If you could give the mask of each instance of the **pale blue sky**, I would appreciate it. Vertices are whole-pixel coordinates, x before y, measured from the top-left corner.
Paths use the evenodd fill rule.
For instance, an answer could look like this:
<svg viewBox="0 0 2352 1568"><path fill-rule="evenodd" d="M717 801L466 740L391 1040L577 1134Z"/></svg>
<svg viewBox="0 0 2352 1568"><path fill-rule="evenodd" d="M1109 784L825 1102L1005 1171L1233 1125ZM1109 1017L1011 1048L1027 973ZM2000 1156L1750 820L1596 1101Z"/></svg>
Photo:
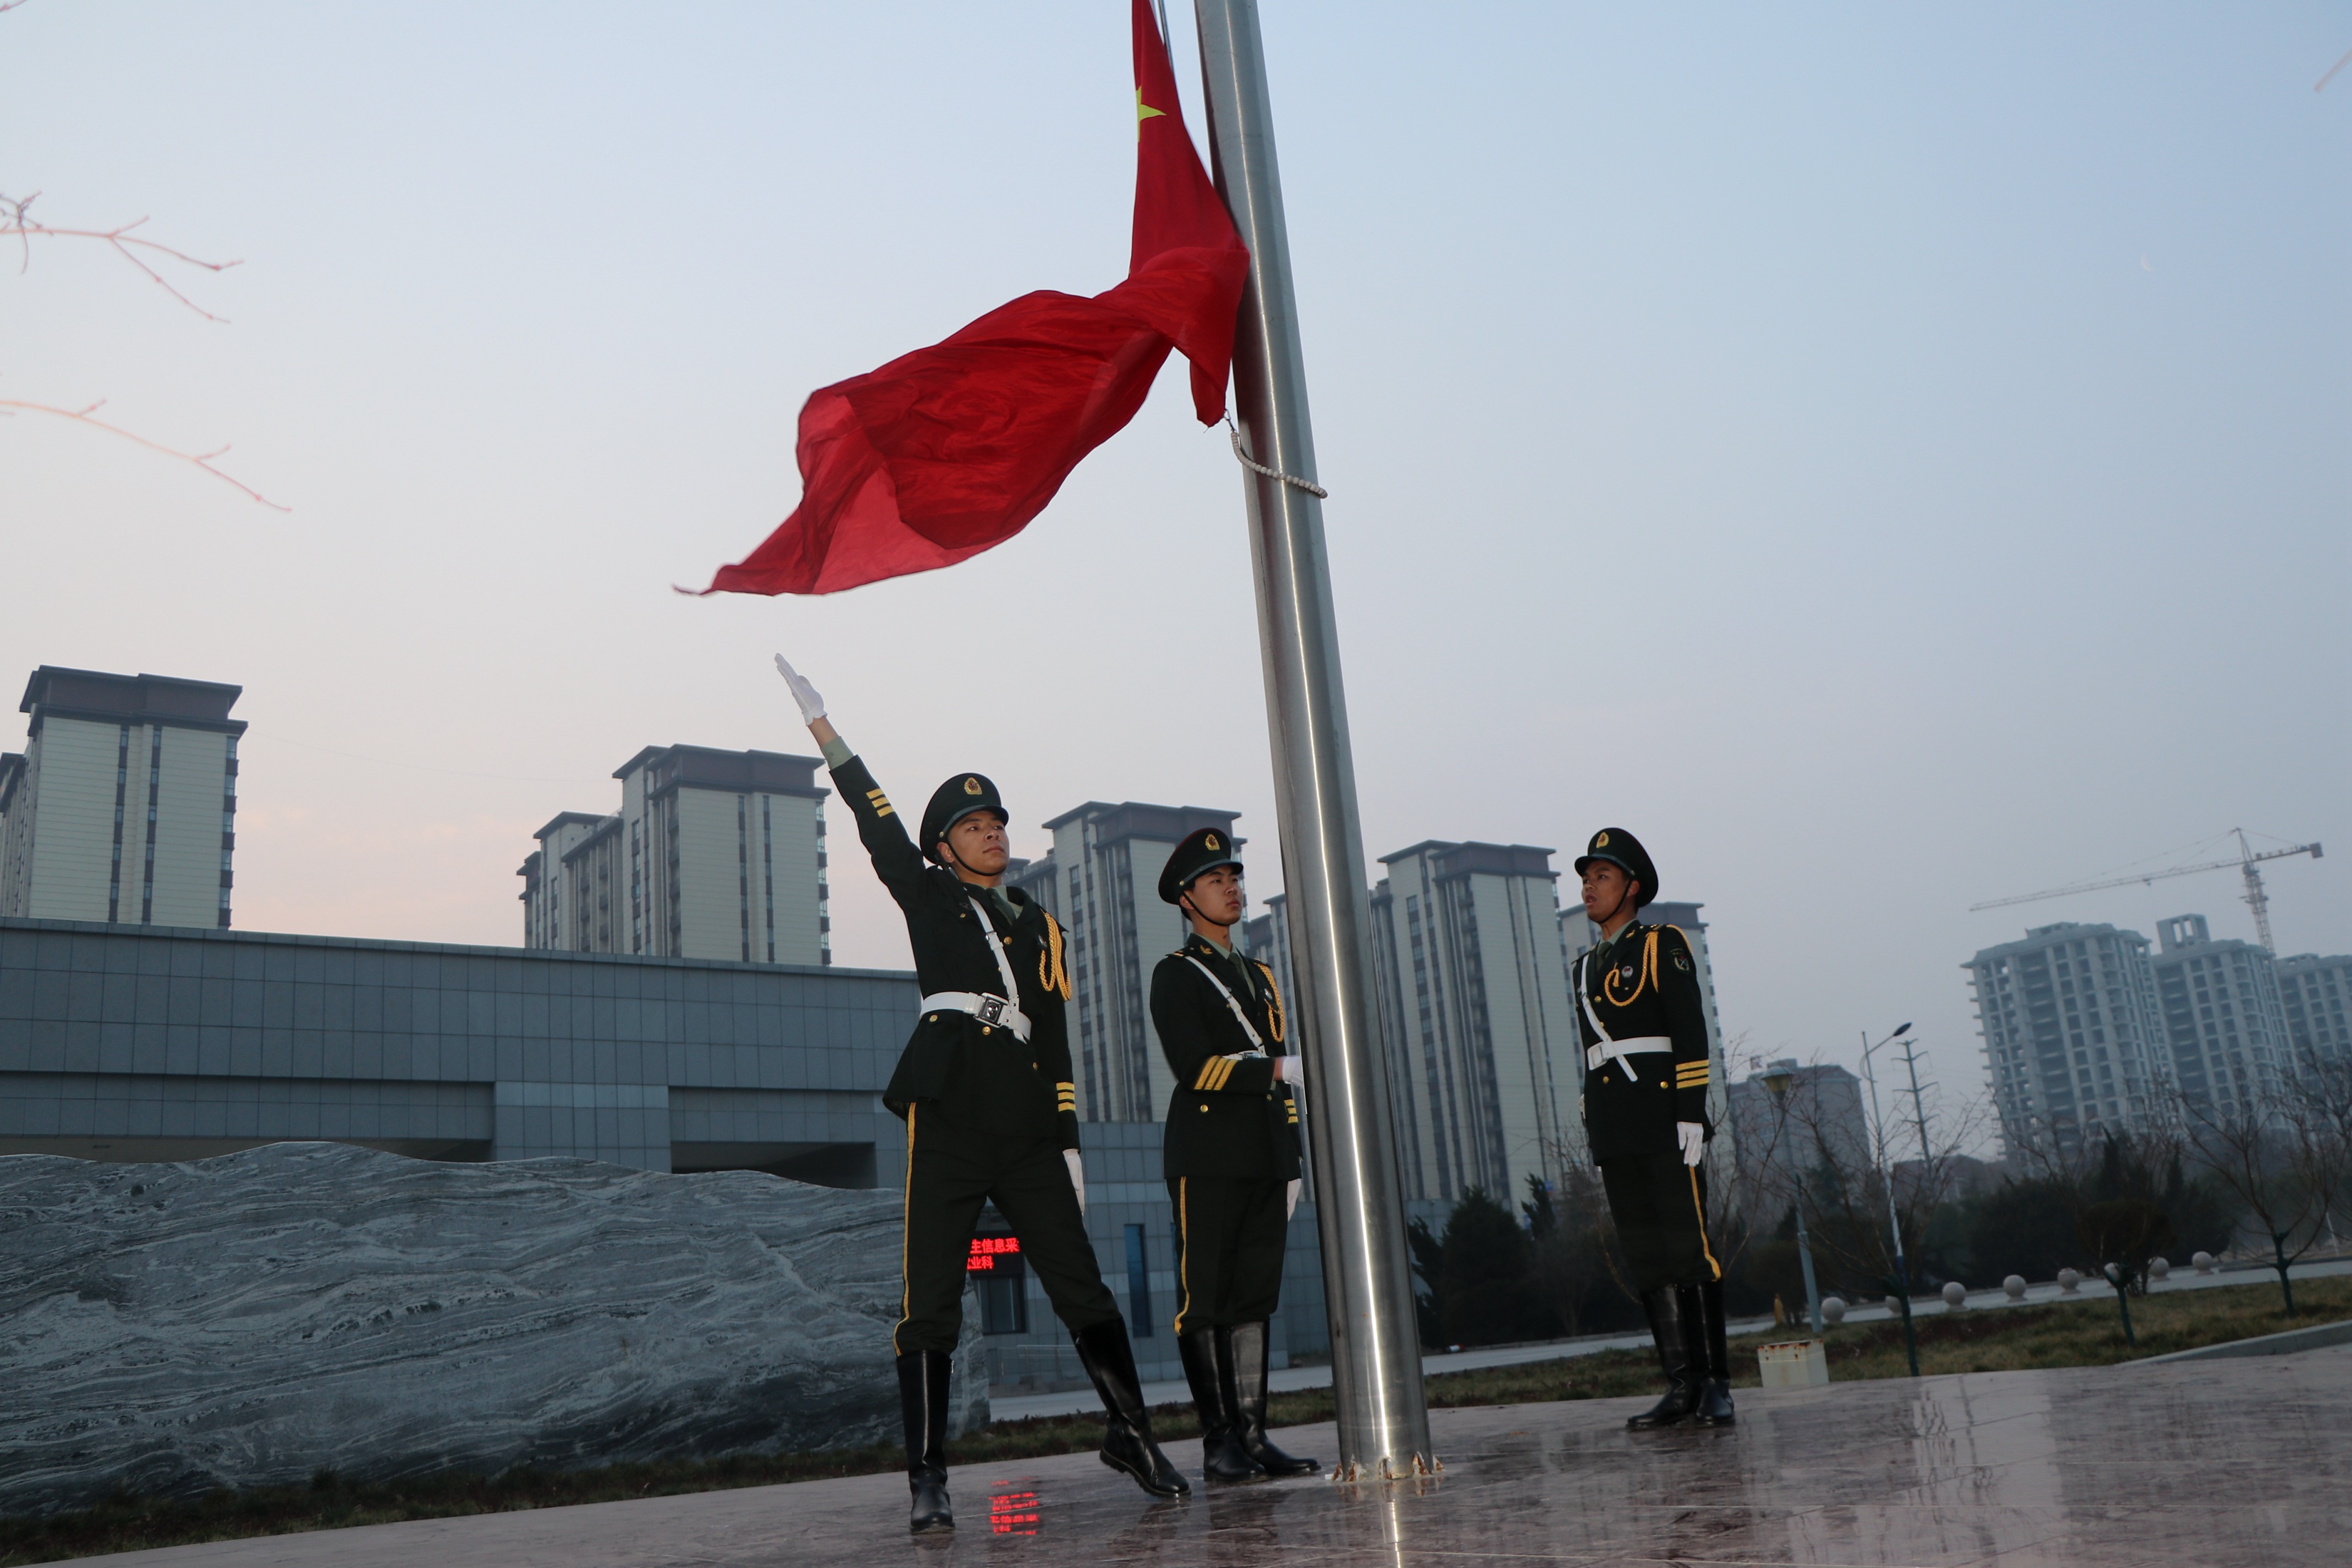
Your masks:
<svg viewBox="0 0 2352 1568"><path fill-rule="evenodd" d="M2343 846L2271 878L2283 950L2352 950L2347 667L2352 77L2311 86L2352 43L2352 5L1833 7L1276 4L1265 21L1370 854L1444 837L1572 847L1603 823L1633 827L1657 854L1667 895L1706 901L1727 1027L1761 1053L1852 1055L1855 1031L1916 1019L1949 1093L1982 1086L1960 961L2032 921L2208 913L2224 934L2252 932L2227 874L1974 917L1966 905L2132 863L2233 826ZM553 812L612 806L610 770L647 742L807 749L767 656L790 652L898 795L979 766L1012 796L1019 849L1043 847L1036 822L1087 797L1237 807L1274 891L1273 821L1238 478L1222 438L1191 425L1178 373L1020 540L958 569L819 601L681 600L667 590L744 552L793 504L793 419L808 391L929 341L1029 288L1105 289L1124 267L1133 145L1124 5L756 6L180 5L35 0L0 18L0 188L60 226L152 216L154 237L247 265L190 288L234 324L208 325L98 251L50 242L0 284L0 396L108 406L159 441L236 445L225 466L294 509L281 516L181 467L48 420L0 422L0 674L46 662L238 681L247 689L237 917L246 927L493 942L518 938L515 867ZM854 859L834 874L843 961L901 963L896 918ZM1179 75L1199 129L1189 17L1178 0Z"/></svg>

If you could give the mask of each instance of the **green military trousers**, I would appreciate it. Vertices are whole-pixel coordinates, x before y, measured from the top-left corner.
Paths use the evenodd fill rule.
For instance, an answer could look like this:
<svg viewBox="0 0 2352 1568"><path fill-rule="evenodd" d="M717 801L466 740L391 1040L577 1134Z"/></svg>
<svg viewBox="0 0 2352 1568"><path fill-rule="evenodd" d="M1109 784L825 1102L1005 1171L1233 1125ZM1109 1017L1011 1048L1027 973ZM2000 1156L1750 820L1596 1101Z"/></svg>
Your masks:
<svg viewBox="0 0 2352 1568"><path fill-rule="evenodd" d="M1617 1233L1637 1291L1720 1280L1722 1277L1705 1223L1706 1178L1701 1168L1685 1164L1679 1152L1615 1157L1601 1164L1603 1183Z"/></svg>
<svg viewBox="0 0 2352 1568"><path fill-rule="evenodd" d="M1179 1336L1203 1328L1257 1322L1271 1319L1278 1304L1287 1226L1286 1181L1277 1178L1190 1176L1167 1181L1176 1213L1179 1256L1179 1305L1173 1330Z"/></svg>
<svg viewBox="0 0 2352 1568"><path fill-rule="evenodd" d="M1074 1332L1121 1315L1099 1272L1061 1148L1052 1137L1001 1137L940 1118L932 1105L917 1103L908 1110L908 1154L902 1259L902 1315L893 1335L896 1353L953 1352L959 1337L971 1240L983 1204L992 1203L1014 1230L1028 1268L1038 1278L1061 1321Z"/></svg>

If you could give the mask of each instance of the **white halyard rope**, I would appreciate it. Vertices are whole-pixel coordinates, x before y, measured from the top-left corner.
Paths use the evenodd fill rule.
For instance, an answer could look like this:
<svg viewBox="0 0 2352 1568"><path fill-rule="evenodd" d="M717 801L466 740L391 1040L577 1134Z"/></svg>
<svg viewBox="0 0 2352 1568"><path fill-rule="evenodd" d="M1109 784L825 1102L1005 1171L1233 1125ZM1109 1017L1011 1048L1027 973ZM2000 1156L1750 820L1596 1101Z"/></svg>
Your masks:
<svg viewBox="0 0 2352 1568"><path fill-rule="evenodd" d="M1261 475L1297 488L1319 499L1328 499L1328 491L1320 486L1304 479L1256 462L1246 452L1233 419L1229 416L1225 419L1235 457L1244 466Z"/></svg>

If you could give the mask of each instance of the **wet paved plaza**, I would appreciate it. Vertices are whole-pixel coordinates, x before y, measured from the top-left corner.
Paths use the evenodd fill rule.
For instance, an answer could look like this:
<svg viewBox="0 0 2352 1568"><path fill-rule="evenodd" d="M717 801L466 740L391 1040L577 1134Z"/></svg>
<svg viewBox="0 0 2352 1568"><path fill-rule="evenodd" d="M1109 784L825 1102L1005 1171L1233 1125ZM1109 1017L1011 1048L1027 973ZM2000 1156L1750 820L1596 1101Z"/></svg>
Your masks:
<svg viewBox="0 0 2352 1568"><path fill-rule="evenodd" d="M1087 1455L954 1471L959 1528L952 1537L908 1538L903 1477L887 1476L197 1546L100 1560L183 1568L319 1564L354 1568L799 1564L1204 1565L1365 1563L2058 1564L2334 1565L2352 1561L2352 1347L2262 1358L1837 1384L1821 1389L1742 1393L1737 1428L1631 1436L1620 1425L1635 1400L1434 1412L1444 1476L1432 1483L1343 1487L1318 1479L1234 1488L1156 1507ZM1331 1457L1330 1427L1296 1428L1282 1439L1294 1451ZM1171 1457L1197 1476L1198 1443L1171 1445Z"/></svg>

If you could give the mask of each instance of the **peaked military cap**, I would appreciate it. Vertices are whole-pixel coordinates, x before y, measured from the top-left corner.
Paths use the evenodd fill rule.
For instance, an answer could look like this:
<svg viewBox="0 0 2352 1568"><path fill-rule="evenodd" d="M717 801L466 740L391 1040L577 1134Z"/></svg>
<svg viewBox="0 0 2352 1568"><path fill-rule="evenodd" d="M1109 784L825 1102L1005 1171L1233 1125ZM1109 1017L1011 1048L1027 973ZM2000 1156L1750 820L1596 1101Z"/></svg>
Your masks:
<svg viewBox="0 0 2352 1568"><path fill-rule="evenodd" d="M934 792L924 812L921 824L921 851L935 862L940 860L938 847L956 823L977 812L987 811L1010 823L995 784L984 775L969 773L950 778Z"/></svg>
<svg viewBox="0 0 2352 1568"><path fill-rule="evenodd" d="M1600 859L1615 865L1640 886L1636 908L1649 904L1657 894L1657 874L1648 853L1633 835L1621 828L1608 827L1594 834L1584 853L1574 861L1574 869L1580 875L1591 862Z"/></svg>
<svg viewBox="0 0 2352 1568"><path fill-rule="evenodd" d="M1239 870L1243 864L1234 840L1227 830L1203 827L1187 836L1173 849L1158 880L1158 893L1164 902L1174 905L1192 881L1210 870L1228 865Z"/></svg>

